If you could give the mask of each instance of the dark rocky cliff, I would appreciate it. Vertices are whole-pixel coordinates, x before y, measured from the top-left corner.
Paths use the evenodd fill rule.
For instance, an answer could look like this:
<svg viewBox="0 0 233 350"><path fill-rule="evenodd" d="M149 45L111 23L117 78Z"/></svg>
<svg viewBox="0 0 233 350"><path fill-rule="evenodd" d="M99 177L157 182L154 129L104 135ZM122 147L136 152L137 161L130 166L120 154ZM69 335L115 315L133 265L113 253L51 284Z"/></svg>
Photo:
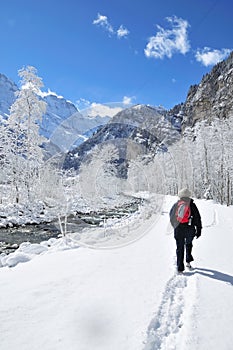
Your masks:
<svg viewBox="0 0 233 350"><path fill-rule="evenodd" d="M190 86L185 103L176 106L168 112L169 115L180 114L183 116L183 125L193 125L198 120L205 119L210 120L215 117L222 118L227 118L233 114L233 51L227 59L215 65L209 73L204 76L199 84Z"/></svg>

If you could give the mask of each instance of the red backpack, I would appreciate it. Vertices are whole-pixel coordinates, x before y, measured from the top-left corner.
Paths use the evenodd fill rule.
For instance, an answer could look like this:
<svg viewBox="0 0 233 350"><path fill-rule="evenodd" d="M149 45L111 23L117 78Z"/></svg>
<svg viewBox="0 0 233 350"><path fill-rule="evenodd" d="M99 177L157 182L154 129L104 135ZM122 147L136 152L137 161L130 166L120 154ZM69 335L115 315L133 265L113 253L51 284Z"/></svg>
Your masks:
<svg viewBox="0 0 233 350"><path fill-rule="evenodd" d="M178 201L176 211L176 220L180 223L188 223L189 221L190 215L191 217L190 203L191 202L187 201L181 199L181 200Z"/></svg>

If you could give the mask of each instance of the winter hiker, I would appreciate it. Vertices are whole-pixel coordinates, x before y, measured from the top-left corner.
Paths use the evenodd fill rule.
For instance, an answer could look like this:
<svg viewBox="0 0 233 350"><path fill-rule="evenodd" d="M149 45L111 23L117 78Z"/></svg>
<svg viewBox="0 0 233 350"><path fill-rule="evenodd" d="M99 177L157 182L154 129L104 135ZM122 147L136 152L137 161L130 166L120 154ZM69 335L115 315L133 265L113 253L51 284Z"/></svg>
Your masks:
<svg viewBox="0 0 233 350"><path fill-rule="evenodd" d="M202 226L200 213L196 205L191 197L191 192L186 188L182 188L178 193L179 200L173 205L170 211L170 221L174 229L174 237L176 241L177 251L176 249L177 263L177 269L180 274L184 271L184 253L186 253L186 267L190 269L191 265L190 263L194 260L192 254L192 242L195 236L199 238L201 235Z"/></svg>

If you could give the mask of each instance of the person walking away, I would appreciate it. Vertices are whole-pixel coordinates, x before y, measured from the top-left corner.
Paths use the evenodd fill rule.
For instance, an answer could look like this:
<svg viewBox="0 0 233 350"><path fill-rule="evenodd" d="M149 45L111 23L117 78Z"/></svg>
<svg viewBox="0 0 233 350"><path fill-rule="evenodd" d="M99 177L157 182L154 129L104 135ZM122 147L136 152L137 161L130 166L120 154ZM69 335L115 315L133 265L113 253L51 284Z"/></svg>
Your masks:
<svg viewBox="0 0 233 350"><path fill-rule="evenodd" d="M191 197L191 191L187 188L182 188L178 193L179 200L175 203L173 205L169 213L170 217L170 222L174 229L174 237L176 241L176 245L177 269L178 273L182 273L185 269L184 264L184 254L186 259L186 267L189 269L193 268L190 263L194 260L192 254L192 249L193 245L192 242L195 236L198 238L201 236L202 225L201 218L199 211L194 201Z"/></svg>

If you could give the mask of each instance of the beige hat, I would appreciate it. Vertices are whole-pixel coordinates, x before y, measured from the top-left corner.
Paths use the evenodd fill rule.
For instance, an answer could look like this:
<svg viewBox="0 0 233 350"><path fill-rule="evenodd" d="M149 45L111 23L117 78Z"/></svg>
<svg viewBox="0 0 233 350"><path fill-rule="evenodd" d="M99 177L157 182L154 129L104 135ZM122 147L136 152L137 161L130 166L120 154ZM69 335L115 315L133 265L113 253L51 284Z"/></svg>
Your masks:
<svg viewBox="0 0 233 350"><path fill-rule="evenodd" d="M187 197L191 197L191 195L192 195L190 190L186 188L181 189L178 193L178 195L180 198Z"/></svg>

